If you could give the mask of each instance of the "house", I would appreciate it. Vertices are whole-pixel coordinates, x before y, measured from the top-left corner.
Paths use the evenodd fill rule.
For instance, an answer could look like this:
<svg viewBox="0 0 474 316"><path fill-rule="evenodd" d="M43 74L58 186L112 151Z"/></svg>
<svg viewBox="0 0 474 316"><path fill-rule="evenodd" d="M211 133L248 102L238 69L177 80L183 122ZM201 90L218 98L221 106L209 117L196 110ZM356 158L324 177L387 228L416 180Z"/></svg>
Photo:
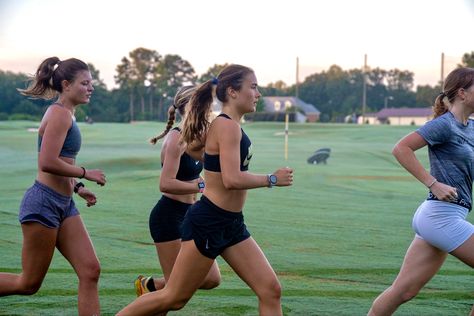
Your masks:
<svg viewBox="0 0 474 316"><path fill-rule="evenodd" d="M296 97L286 96L270 96L268 97L263 97L264 107L264 112L271 113L285 113L287 108L296 108L296 114L295 121L300 122L318 122L321 113L314 105L307 103Z"/></svg>
<svg viewBox="0 0 474 316"><path fill-rule="evenodd" d="M376 113L369 113L365 114L364 119L364 124L379 124L402 125L422 125L433 118L433 112L431 107L415 108L408 108L404 107L402 108L385 108ZM358 120L358 124L362 124L363 117L359 116Z"/></svg>

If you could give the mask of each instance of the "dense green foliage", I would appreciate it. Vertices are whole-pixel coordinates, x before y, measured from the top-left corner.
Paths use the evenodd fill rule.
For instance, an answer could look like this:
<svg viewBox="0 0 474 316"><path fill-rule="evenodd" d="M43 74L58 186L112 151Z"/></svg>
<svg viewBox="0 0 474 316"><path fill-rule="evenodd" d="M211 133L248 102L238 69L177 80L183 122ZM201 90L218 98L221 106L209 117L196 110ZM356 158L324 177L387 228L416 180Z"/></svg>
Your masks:
<svg viewBox="0 0 474 316"><path fill-rule="evenodd" d="M162 56L157 51L145 48L137 48L129 53L128 57L123 57L116 69L115 82L117 86L110 90L106 88L97 69L90 64L93 75L97 82L96 89L89 105L83 108L78 114L79 120L89 116L95 121L110 122L126 122L138 120L166 120L167 111L178 88L184 85L203 82L217 75L226 64L211 66L202 76L197 76L190 62L174 54ZM340 122L346 115L361 114L362 109L363 73L361 69L353 69L345 70L336 65L331 65L328 70L310 75L299 84L298 95L303 101L315 105L321 112L321 122ZM414 73L408 70L373 68L366 71L367 93L367 112L375 112L384 107L388 97L390 107L430 107L442 87L426 85L414 87ZM38 119L48 103L44 101L30 100L20 95L15 89L25 87L27 75L0 71L0 120L13 119ZM260 88L263 96L295 95L296 85L287 86L283 81L276 81ZM464 54L460 66L473 66L474 52ZM259 102L257 110L263 110L263 103Z"/></svg>

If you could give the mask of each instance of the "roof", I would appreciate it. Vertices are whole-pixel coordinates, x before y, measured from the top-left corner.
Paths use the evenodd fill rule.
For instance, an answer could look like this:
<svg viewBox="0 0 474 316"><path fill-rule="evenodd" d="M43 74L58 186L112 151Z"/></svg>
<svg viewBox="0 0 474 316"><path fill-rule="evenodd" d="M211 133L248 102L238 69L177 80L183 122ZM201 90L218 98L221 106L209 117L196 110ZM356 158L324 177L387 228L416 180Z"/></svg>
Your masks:
<svg viewBox="0 0 474 316"><path fill-rule="evenodd" d="M377 113L377 117L379 118L396 117L429 117L433 115L433 111L432 111L431 107L416 108L409 108L404 107L400 108L387 108L383 109Z"/></svg>
<svg viewBox="0 0 474 316"><path fill-rule="evenodd" d="M293 107L293 106L301 110L306 114L315 113L320 115L320 112L314 105L307 103L296 97L290 96L270 96L266 97L263 97L265 107L265 111L270 112L285 111L285 105L288 104ZM279 102L280 106L280 110L276 110L275 104Z"/></svg>

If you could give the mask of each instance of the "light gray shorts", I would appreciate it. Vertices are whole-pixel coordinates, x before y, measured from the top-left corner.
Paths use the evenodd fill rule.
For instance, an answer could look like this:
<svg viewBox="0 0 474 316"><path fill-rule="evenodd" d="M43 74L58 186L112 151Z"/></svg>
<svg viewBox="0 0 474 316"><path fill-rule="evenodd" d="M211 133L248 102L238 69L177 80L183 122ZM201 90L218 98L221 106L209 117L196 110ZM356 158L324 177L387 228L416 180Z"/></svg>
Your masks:
<svg viewBox="0 0 474 316"><path fill-rule="evenodd" d="M469 210L456 204L441 201L431 200L425 200L418 208L413 217L412 226L416 233L416 237L424 240L430 244L448 253L456 249L469 239L474 232L474 225L466 220Z"/></svg>
<svg viewBox="0 0 474 316"><path fill-rule="evenodd" d="M38 222L47 227L52 228L59 228L62 222L68 217L79 215L79 212L76 207L72 197L63 195L53 190L47 186L37 181L35 181L34 185L27 190L20 205L19 219L20 223L31 222L31 221Z"/></svg>

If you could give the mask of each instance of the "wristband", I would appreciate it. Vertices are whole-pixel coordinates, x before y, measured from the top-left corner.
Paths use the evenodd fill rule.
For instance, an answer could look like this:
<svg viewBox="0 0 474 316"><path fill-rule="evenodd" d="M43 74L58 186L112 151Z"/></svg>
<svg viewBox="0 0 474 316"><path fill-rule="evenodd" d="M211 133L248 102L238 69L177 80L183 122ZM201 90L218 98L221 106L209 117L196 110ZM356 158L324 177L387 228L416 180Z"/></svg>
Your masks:
<svg viewBox="0 0 474 316"><path fill-rule="evenodd" d="M86 169L85 168L81 166L80 168L84 171L83 172L81 176L78 177L81 178L81 179L85 177L86 173Z"/></svg>
<svg viewBox="0 0 474 316"><path fill-rule="evenodd" d="M203 182L198 182L199 193L203 193L205 187L205 183Z"/></svg>
<svg viewBox="0 0 474 316"><path fill-rule="evenodd" d="M73 188L74 193L78 193L79 188L84 187L86 186L81 182L79 182L75 184L74 189Z"/></svg>
<svg viewBox="0 0 474 316"><path fill-rule="evenodd" d="M432 189L431 188L436 182L438 182L437 179L435 179L427 186L428 189Z"/></svg>

